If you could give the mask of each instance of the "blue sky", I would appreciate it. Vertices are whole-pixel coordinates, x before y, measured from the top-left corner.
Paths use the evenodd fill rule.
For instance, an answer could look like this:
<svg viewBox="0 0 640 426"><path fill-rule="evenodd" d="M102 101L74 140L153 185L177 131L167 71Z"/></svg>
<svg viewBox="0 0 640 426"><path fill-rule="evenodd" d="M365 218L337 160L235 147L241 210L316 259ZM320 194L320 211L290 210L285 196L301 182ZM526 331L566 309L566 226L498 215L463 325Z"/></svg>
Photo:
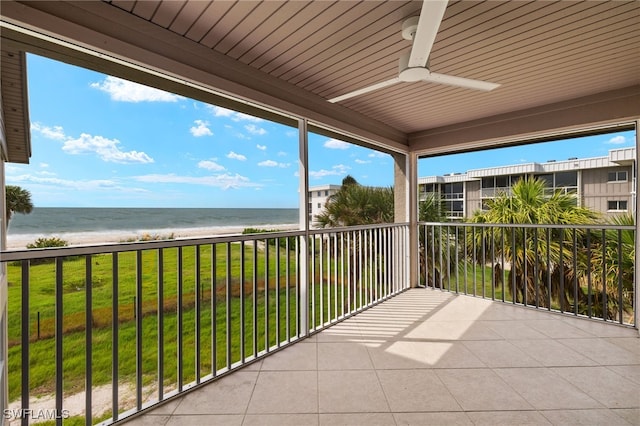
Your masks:
<svg viewBox="0 0 640 426"><path fill-rule="evenodd" d="M28 55L28 72L32 153L30 165L6 164L6 184L22 186L30 191L35 207L253 207L296 208L298 203L298 144L297 129L147 87L33 55ZM419 176L464 171L468 169L533 161L606 155L608 149L633 145L633 132L576 139L564 144L545 144L502 150L419 160ZM390 155L311 133L309 137L309 185L338 184L348 173L364 185L391 186L393 182L393 162Z"/></svg>

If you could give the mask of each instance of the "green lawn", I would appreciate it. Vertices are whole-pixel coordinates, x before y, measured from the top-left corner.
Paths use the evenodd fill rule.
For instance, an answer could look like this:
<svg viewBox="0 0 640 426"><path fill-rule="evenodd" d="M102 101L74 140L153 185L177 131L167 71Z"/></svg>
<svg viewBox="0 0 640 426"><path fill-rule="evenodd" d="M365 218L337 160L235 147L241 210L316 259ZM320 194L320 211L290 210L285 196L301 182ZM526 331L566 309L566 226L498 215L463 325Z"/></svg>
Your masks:
<svg viewBox="0 0 640 426"><path fill-rule="evenodd" d="M136 251L117 254L118 283L115 295L112 275L114 254L94 255L91 260L92 300L92 382L94 386L111 383L113 370L112 344L113 340L113 300L117 297L118 317L118 382L136 382L136 278L139 270L141 276L142 322L142 378L144 386L158 383L159 323L162 311L164 391L178 387L178 336L181 335L182 362L181 367L182 383L186 384L196 379L196 354L199 355L199 375L205 376L295 336L300 332L297 315L299 308L295 252L272 246L266 251L246 244L243 253L240 244L220 244L202 246L198 258L195 247L186 247L179 252L176 248L163 250L162 289L158 286L159 250L148 250L141 253L138 268ZM47 263L30 266L29 310L30 330L30 396L52 395L55 388L55 264ZM65 396L85 390L85 372L86 320L85 258L65 259L63 267L63 382ZM309 303L313 300L313 309L309 309L309 325L314 328L360 307L376 294L370 274L363 272L362 283L348 289L341 285L344 275L340 262L315 258L315 275L307 291ZM8 268L9 294L8 318L9 332L9 401L21 398L21 265L11 264ZM40 316L39 339L37 323L38 312ZM254 277L254 252L257 266ZM178 306L182 307L179 322ZM382 294L383 290L379 285L377 292ZM196 333L197 318L200 332ZM231 278L227 284L227 271Z"/></svg>

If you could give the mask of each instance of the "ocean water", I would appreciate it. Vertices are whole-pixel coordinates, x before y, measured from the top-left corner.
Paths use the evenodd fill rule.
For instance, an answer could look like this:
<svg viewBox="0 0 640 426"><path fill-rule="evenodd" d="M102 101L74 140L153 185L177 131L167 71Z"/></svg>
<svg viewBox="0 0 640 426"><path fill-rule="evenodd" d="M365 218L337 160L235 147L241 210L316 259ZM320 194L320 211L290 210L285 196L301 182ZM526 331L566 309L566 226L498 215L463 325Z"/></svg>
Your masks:
<svg viewBox="0 0 640 426"><path fill-rule="evenodd" d="M280 225L298 224L298 209L274 209L264 208L260 209L240 208L34 208L31 214L14 214L11 219L7 233L7 237L77 234L89 233L104 234L129 233L168 233L180 230L209 229L223 229L237 227L250 227L271 228Z"/></svg>

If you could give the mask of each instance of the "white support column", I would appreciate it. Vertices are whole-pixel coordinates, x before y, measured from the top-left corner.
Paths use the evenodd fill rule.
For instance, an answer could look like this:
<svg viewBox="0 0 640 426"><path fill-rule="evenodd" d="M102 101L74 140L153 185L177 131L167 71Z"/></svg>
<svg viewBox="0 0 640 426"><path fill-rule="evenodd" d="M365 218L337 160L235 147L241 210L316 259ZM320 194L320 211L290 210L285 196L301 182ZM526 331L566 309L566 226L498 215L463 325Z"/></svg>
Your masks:
<svg viewBox="0 0 640 426"><path fill-rule="evenodd" d="M298 263L299 272L298 273L299 279L298 283L299 299L299 334L302 336L308 336L309 332L308 315L308 270L309 218L308 205L309 201L308 166L308 140L307 121L301 118L298 125L299 138L299 226L304 232L303 236L299 238L299 247L300 249Z"/></svg>
<svg viewBox="0 0 640 426"><path fill-rule="evenodd" d="M404 275L408 277L410 287L416 287L418 283L417 280L417 173L417 155L408 153L406 154L398 153L393 155L394 161L394 223L409 223L408 256L407 262L408 266L408 272Z"/></svg>

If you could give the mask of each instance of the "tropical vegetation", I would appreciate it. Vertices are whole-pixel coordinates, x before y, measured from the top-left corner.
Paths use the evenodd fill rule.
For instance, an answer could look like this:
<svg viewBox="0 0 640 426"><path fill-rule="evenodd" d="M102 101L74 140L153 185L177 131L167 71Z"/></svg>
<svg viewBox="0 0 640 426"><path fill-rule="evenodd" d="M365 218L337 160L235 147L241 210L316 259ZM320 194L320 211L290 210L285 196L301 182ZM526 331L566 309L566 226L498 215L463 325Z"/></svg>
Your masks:
<svg viewBox="0 0 640 426"><path fill-rule="evenodd" d="M634 220L631 215L615 216L607 221L595 211L578 205L576 194L547 188L544 181L534 178L521 180L486 203L483 210L476 211L466 222L446 222L441 195L429 192L420 205L419 228L420 282L425 285L475 294L489 297L628 323L633 321L635 239Z"/></svg>
<svg viewBox="0 0 640 426"><path fill-rule="evenodd" d="M33 205L30 192L27 190L18 186L12 185L8 185L5 187L6 215L6 221L9 222L13 213L27 214L31 213L33 209Z"/></svg>

